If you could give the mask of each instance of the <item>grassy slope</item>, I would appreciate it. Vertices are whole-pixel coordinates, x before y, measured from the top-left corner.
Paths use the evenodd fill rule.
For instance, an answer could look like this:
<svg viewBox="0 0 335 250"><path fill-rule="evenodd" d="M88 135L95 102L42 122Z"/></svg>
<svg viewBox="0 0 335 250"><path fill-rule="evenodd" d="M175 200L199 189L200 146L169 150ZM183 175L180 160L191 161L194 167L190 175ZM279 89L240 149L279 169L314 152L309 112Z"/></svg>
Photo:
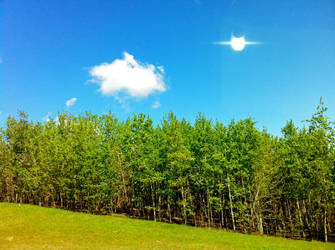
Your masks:
<svg viewBox="0 0 335 250"><path fill-rule="evenodd" d="M98 249L116 248L127 249L139 248L144 249L184 249L188 248L203 249L290 249L335 249L335 244L331 243L326 244L321 242L311 242L291 240L280 238L233 233L217 230L177 225L134 219L125 218L113 216L100 216L73 212L56 209L25 205L19 206L16 204L0 203L0 248L4 249L23 248L58 248L75 249L75 248Z"/></svg>

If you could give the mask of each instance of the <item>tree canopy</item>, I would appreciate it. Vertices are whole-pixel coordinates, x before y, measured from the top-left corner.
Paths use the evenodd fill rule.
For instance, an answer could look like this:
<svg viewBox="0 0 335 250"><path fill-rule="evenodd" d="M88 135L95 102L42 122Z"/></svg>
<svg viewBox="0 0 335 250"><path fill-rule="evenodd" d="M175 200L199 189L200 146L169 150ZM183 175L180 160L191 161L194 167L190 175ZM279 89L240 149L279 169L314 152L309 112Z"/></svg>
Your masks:
<svg viewBox="0 0 335 250"><path fill-rule="evenodd" d="M99 116L88 113L83 115L59 114L57 121L51 120L42 124L29 121L26 113L20 111L17 118L9 117L5 126L0 133L0 201L36 204L86 212L105 214L121 212L134 216L173 223L181 223L199 226L217 227L244 232L256 232L289 237L326 239L335 226L335 132L333 124L326 115L327 109L321 101L311 119L305 121L305 127L299 128L290 120L282 130L283 136L279 138L271 135L266 131L257 129L255 121L250 118L238 121L231 121L227 126L219 121L214 122L200 113L193 124L185 120L178 120L174 113L169 113L156 127L150 117L144 114L136 114L124 121L120 121L111 113Z"/></svg>

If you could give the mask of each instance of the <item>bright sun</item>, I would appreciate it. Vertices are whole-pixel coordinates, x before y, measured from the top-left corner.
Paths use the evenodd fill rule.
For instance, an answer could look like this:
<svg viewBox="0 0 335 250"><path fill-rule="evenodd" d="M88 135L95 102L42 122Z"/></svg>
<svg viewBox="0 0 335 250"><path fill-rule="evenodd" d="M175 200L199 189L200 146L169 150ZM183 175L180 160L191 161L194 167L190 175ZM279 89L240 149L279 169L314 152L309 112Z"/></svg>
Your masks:
<svg viewBox="0 0 335 250"><path fill-rule="evenodd" d="M230 45L233 50L236 51L242 51L245 47L246 45L250 45L261 44L258 42L254 42L246 41L244 37L245 36L240 37L236 37L232 36L230 41L226 41L216 42L213 44L224 45Z"/></svg>
<svg viewBox="0 0 335 250"><path fill-rule="evenodd" d="M246 44L244 37L236 38L238 37L232 37L232 40L231 38L230 44L233 50L238 51L242 51L244 48Z"/></svg>

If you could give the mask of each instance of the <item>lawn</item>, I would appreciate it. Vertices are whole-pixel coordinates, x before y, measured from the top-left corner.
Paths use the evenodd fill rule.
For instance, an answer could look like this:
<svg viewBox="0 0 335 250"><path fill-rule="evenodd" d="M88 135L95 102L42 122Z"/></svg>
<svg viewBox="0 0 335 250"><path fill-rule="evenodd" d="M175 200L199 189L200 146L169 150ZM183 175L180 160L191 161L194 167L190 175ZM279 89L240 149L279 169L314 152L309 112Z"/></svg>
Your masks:
<svg viewBox="0 0 335 250"><path fill-rule="evenodd" d="M261 236L227 232L220 230L201 228L148 221L117 216L101 216L67 211L58 209L38 207L39 206L0 203L0 249L34 249L38 248L53 249L109 249L113 248L126 249L246 249L335 249L335 243L311 242L287 239L276 237Z"/></svg>

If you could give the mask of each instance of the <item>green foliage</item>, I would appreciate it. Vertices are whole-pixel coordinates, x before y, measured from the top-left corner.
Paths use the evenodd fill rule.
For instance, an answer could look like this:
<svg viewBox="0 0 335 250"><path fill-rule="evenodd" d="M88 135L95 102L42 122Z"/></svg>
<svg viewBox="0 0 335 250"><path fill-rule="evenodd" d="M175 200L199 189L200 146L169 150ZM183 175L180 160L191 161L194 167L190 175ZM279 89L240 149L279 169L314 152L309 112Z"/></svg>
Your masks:
<svg viewBox="0 0 335 250"><path fill-rule="evenodd" d="M225 228L245 232L254 232L298 238L315 238L327 240L328 236L335 228L335 132L333 124L325 114L327 109L321 100L316 112L307 123L307 127L298 128L290 120L282 130L283 137L278 138L256 128L256 122L249 118L238 121L232 121L226 126L218 121L214 124L212 120L208 120L203 114L199 114L193 125L185 120L178 120L174 113L170 113L155 127L151 118L143 114L135 115L123 122L118 121L111 113L99 116L88 113L77 116L65 113L59 114L57 122L52 120L43 124L30 122L24 112L20 112L18 118L9 117L5 128L0 130L0 201L36 204L101 214L108 214L119 212L134 216L162 221L188 224L200 226Z"/></svg>

